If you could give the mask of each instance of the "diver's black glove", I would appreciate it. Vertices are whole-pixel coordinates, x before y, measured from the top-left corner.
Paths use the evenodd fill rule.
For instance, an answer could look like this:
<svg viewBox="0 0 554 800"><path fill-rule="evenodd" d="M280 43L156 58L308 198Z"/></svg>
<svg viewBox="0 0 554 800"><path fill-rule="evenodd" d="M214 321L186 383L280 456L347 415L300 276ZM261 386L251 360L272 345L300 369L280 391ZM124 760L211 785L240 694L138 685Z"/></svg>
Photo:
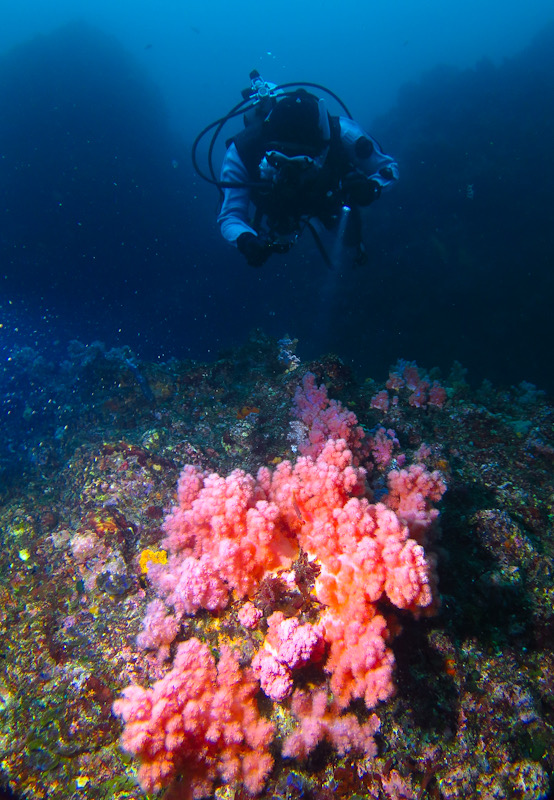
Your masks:
<svg viewBox="0 0 554 800"><path fill-rule="evenodd" d="M237 238L237 247L240 253L245 257L248 264L253 267L260 267L266 262L270 255L270 249L267 243L262 242L257 236L249 232L244 232Z"/></svg>
<svg viewBox="0 0 554 800"><path fill-rule="evenodd" d="M381 190L379 183L359 173L352 172L346 175L342 182L342 187L346 197L347 201L363 207L368 206L376 200L380 196Z"/></svg>

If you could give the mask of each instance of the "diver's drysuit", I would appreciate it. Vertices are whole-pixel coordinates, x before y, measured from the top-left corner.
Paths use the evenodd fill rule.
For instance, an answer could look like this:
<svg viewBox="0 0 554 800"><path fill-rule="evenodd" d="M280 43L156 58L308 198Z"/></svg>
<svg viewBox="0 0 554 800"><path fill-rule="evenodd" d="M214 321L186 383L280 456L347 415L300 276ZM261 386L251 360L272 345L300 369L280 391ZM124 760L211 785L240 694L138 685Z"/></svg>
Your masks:
<svg viewBox="0 0 554 800"><path fill-rule="evenodd" d="M351 210L345 243L361 248L361 222L359 207L368 205L398 179L398 170L395 161L383 152L377 142L351 118L328 115L324 101L301 89L275 102L268 115L251 123L230 141L223 161L220 179L224 195L218 219L223 237L235 245L244 233L260 237L271 250L287 250L306 224L316 218L328 229L336 225L343 205L348 205ZM256 210L251 218L251 204Z"/></svg>

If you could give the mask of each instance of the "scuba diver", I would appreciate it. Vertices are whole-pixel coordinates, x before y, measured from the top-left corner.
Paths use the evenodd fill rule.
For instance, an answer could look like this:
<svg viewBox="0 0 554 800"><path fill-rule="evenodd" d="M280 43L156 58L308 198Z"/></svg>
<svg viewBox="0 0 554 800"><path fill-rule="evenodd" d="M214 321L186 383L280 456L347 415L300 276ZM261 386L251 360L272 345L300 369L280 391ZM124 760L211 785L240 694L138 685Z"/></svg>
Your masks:
<svg viewBox="0 0 554 800"><path fill-rule="evenodd" d="M223 237L236 246L249 265L260 268L273 253L287 253L306 227L310 230L324 260L332 265L321 238L321 227L340 236L345 246L354 249L354 263L361 264L368 259L362 239L362 224L360 208L369 206L399 178L395 160L384 153L376 140L362 129L339 98L324 87L314 84L287 84L276 86L265 82L256 70L250 74L251 88L242 92L243 100L227 115L209 126L198 136L193 147L193 163L201 176L218 187L222 196L218 220ZM240 114L244 116L244 129L227 141L219 181L215 176L212 159L215 141L225 123ZM209 148L210 179L197 165L196 149L201 138L215 126L216 130ZM320 89L335 99L345 111L345 116L329 115L325 100L303 87Z"/></svg>

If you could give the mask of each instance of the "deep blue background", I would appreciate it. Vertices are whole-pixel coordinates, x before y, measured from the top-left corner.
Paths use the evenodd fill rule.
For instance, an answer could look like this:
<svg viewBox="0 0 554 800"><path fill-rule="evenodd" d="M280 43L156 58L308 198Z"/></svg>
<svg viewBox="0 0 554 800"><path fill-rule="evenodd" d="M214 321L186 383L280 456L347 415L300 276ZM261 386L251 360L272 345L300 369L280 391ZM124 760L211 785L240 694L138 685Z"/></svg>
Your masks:
<svg viewBox="0 0 554 800"><path fill-rule="evenodd" d="M460 30L447 67L439 30L422 29L435 48L434 54L400 15L387 47L383 46L383 19L374 31L370 20L316 20L320 30L337 23L337 55L352 49L366 30L358 61L324 57L329 48L312 35L308 42L319 58L292 75L302 44L297 25L279 27L280 55L264 49L276 35L265 30L250 53L238 50L216 86L201 66L230 46L219 18L210 29L207 18L181 20L181 44L188 58L169 80L167 66L178 49L177 32L166 24L147 32L138 25L124 33L144 43L134 49L102 20L72 22L8 48L0 60L0 291L2 359L17 345L32 344L48 351L63 350L69 338L130 345L141 358L214 358L221 349L244 341L252 327L300 338L299 354L306 359L334 349L363 376L384 377L389 364L402 357L447 370L456 358L469 368L470 381L488 378L507 385L527 378L552 392L551 360L554 247L553 219L554 31L547 25L531 38L543 18L531 3L527 20L502 27L503 38ZM216 224L217 194L195 176L190 161L191 140L203 126L238 101L251 66L274 68L269 80L315 79L337 92L400 163L401 183L365 213L365 234L371 260L365 268L329 271L306 236L286 258L274 258L262 271L251 270L220 237ZM413 63L427 70L404 82ZM237 48L245 34L237 19ZM501 59L503 48L522 47ZM292 57L285 61L287 35ZM310 25L303 9L302 31ZM351 23L351 42L343 41ZM529 32L525 47L518 38Z"/></svg>

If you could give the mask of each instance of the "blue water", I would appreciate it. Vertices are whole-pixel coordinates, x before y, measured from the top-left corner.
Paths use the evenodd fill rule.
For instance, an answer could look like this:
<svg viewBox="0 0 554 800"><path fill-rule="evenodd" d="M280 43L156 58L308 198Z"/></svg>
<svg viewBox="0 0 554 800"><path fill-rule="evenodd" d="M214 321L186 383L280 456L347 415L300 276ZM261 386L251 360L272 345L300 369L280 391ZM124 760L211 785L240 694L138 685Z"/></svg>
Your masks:
<svg viewBox="0 0 554 800"><path fill-rule="evenodd" d="M319 2L267 4L244 2L181 3L23 2L5 13L0 37L0 311L0 353L6 370L12 347L30 345L51 354L62 352L70 338L130 345L139 358L215 358L220 350L241 342L257 326L272 335L297 337L302 359L336 351L359 373L382 377L399 356L447 370L455 359L465 364L474 383L485 377L506 385L525 379L554 391L551 372L554 239L553 219L554 35L550 2L429 3ZM370 259L365 267L329 270L307 234L287 256L274 256L261 270L252 270L221 238L216 224L217 194L193 173L189 150L198 131L237 103L254 67L271 81L314 80L339 94L359 121L399 160L401 178L397 187L364 213L364 236Z"/></svg>

